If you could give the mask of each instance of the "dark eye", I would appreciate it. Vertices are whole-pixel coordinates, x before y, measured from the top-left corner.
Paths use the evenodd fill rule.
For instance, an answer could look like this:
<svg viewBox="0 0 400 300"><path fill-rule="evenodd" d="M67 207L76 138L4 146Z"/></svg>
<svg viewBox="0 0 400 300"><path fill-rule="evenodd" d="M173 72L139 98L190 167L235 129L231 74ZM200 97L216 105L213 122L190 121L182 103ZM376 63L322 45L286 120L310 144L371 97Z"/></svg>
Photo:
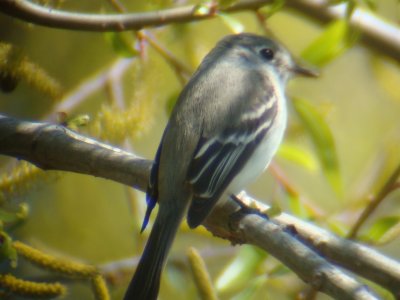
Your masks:
<svg viewBox="0 0 400 300"><path fill-rule="evenodd" d="M268 60L272 60L274 57L274 51L272 49L268 48L264 48L260 50L260 53L263 58Z"/></svg>

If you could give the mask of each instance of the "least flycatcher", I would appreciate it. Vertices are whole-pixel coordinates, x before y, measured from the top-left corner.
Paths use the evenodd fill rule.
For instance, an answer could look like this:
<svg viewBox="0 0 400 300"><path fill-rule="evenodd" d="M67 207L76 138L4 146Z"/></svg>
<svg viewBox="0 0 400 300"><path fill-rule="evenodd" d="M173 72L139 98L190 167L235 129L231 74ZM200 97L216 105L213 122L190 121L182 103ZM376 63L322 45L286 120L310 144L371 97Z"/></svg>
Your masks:
<svg viewBox="0 0 400 300"><path fill-rule="evenodd" d="M171 115L165 130L153 164L147 195L148 208L142 229L146 226L151 211L157 201L160 207L148 241L134 276L125 295L125 300L151 300L157 298L162 270L168 253L179 225L186 213L189 226L193 228L201 224L211 211L219 199L239 192L250 182L262 173L271 160L281 142L286 127L287 117L285 86L288 79L295 75L313 76L314 73L297 65L288 51L275 41L252 34L245 33L224 37L205 58L180 95Z"/></svg>

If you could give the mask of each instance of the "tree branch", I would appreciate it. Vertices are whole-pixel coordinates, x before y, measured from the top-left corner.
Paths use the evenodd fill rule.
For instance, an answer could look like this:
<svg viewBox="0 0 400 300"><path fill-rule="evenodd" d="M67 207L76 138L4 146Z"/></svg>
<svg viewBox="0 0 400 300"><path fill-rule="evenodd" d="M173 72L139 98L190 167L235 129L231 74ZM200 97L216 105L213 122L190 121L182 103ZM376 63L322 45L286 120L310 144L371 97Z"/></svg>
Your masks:
<svg viewBox="0 0 400 300"><path fill-rule="evenodd" d="M373 299L376 297L369 291L367 287L361 284L340 269L336 267L311 247L303 242L300 234L296 232L297 228L297 220L292 216L294 222L286 224L281 222L275 217L272 219L267 219L259 214L249 213L242 214L235 220L234 225L229 221L238 209L232 201L224 204L223 208L213 211L212 215L207 219L204 225L210 231L218 236L222 235L224 238L228 238L234 242L253 244L265 250L283 263L293 271L303 280L308 283L315 289L325 293L336 299ZM303 231L301 233L307 236L309 232ZM245 196L251 202L256 201ZM257 202L258 206L262 204Z"/></svg>
<svg viewBox="0 0 400 300"><path fill-rule="evenodd" d="M80 135L62 126L46 123L37 123L22 121L0 115L0 153L3 154L26 160L45 170L58 170L74 172L96 176L108 179L143 190L145 190L147 185L147 181L152 161L143 159L122 150Z"/></svg>
<svg viewBox="0 0 400 300"><path fill-rule="evenodd" d="M259 213L254 213L250 207L255 207L249 202L255 202L258 207L265 209L264 205L247 196L241 195L240 198L244 203L245 210L234 201L227 201L215 209L205 223L206 228L217 236L228 239L234 243L248 243L256 245L267 251L290 268L301 278L317 289L339 299L378 299L370 290L333 264L337 264L357 274L373 281L390 290L398 298L400 294L400 264L367 247L349 240L342 239L329 232L284 213L269 219ZM69 171L91 175L113 180L129 186L133 186L143 191L146 189L149 172L152 161L143 159L121 150L82 136L58 125L21 121L0 115L0 153L29 161L42 168Z"/></svg>
<svg viewBox="0 0 400 300"><path fill-rule="evenodd" d="M294 226L299 238L314 249L318 253L330 261L350 271L374 282L378 284L392 292L396 299L400 297L400 263L381 254L373 249L351 240L342 238L330 232L288 214L283 213L273 218L280 224L288 226Z"/></svg>
<svg viewBox="0 0 400 300"><path fill-rule="evenodd" d="M138 30L148 26L158 26L173 23L194 21L214 17L216 13L211 9L209 13L199 14L195 13L197 6L187 6L155 11L123 14L95 14L68 12L44 7L26 0L2 0L0 11L12 16L31 23L50 27L74 30L97 31L101 32L110 31ZM237 4L229 8L220 11L231 12L252 9L256 9L264 5L272 2L272 0L250 0L250 1Z"/></svg>
<svg viewBox="0 0 400 300"><path fill-rule="evenodd" d="M216 17L216 9L212 9L207 13L203 14L196 13L197 6L187 6L148 12L124 14L94 14L67 12L41 6L26 0L2 0L0 11L11 16L36 24L50 27L75 30L98 31L102 32L109 31L137 30L149 26L157 26L180 22L187 22ZM362 41L377 51L400 61L400 28L382 20L376 16L360 9L356 9L349 22L352 27L361 33ZM286 6L302 13L315 20L325 22L344 18L346 14L346 5L331 6L327 0L286 0ZM272 0L250 0L238 2L226 8L218 8L219 12L234 12L257 9L273 2Z"/></svg>

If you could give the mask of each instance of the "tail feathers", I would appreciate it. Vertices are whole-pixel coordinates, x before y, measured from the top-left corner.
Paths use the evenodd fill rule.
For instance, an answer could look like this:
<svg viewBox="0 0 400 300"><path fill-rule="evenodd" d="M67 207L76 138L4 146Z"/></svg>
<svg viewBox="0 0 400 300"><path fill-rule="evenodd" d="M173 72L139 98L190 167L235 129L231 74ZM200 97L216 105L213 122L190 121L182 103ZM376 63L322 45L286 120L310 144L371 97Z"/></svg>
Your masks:
<svg viewBox="0 0 400 300"><path fill-rule="evenodd" d="M163 211L160 207L160 209L143 253L138 266L125 295L123 300L156 300L159 289L162 270L171 245L182 218L181 214L177 212L170 213L170 216L166 216L167 212Z"/></svg>

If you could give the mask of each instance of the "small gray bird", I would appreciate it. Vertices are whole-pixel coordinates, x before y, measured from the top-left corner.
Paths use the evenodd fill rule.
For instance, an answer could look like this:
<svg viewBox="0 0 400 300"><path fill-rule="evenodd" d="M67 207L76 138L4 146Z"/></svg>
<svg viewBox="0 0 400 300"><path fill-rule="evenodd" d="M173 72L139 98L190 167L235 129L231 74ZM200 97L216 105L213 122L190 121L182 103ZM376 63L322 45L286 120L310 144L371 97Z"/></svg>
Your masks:
<svg viewBox="0 0 400 300"><path fill-rule="evenodd" d="M285 95L285 87L288 79L295 75L314 76L314 73L297 65L288 51L275 41L258 35L245 33L224 37L205 58L180 95L170 117L157 152L151 173L147 194L148 207L142 229L146 227L151 211L158 201L159 210L148 241L134 276L125 295L125 300L148 300L157 299L161 274L168 253L179 225L186 214L189 227L194 228L201 224L213 209L219 199L236 194L263 172L270 162L282 141L287 121L287 111Z"/></svg>

